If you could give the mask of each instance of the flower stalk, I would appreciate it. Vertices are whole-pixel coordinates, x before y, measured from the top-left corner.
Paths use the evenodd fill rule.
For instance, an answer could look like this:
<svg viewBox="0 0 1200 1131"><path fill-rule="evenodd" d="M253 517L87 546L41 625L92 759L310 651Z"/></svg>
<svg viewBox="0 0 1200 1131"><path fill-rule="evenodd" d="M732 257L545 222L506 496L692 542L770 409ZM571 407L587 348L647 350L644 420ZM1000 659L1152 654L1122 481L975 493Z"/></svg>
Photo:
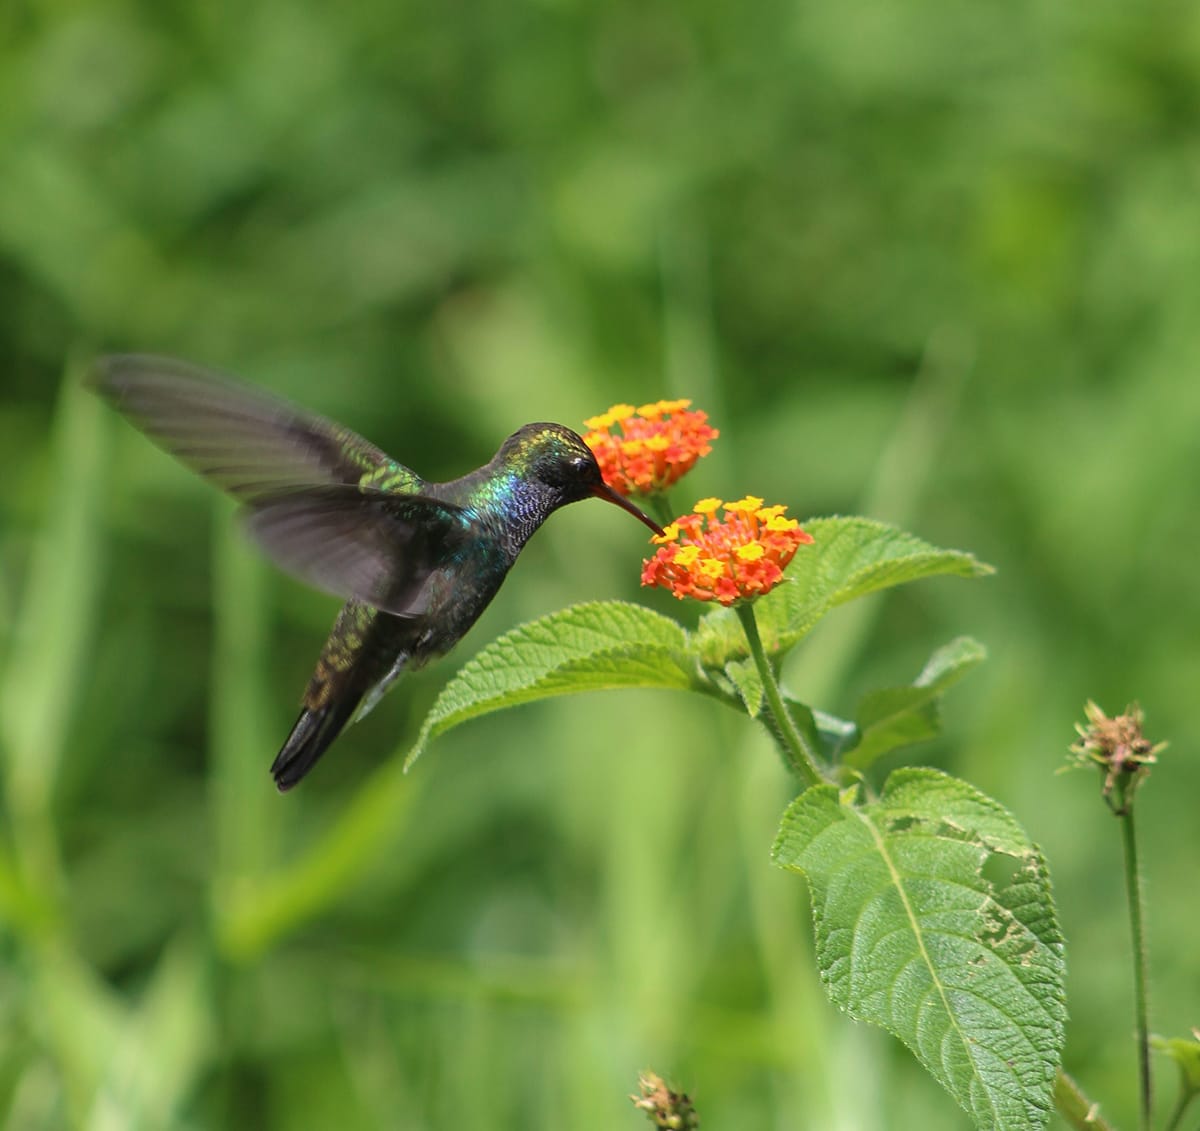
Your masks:
<svg viewBox="0 0 1200 1131"><path fill-rule="evenodd" d="M765 697L789 768L809 786L821 784L825 779L812 748L795 724L785 705L775 673L762 642L751 603L743 603L735 606L762 683Z"/></svg>
<svg viewBox="0 0 1200 1131"><path fill-rule="evenodd" d="M1142 896L1134 812L1135 793L1149 773L1165 743L1153 744L1145 735L1143 729L1144 716L1138 704L1131 704L1122 715L1109 717L1092 701L1085 706L1086 724L1076 724L1080 740L1070 748L1076 765L1096 765L1102 776L1102 795L1121 825L1126 895L1131 934L1139 1089L1139 1131L1150 1131L1153 1092L1152 1085L1148 1012L1148 954L1143 917Z"/></svg>
<svg viewBox="0 0 1200 1131"><path fill-rule="evenodd" d="M667 527L674 518L674 513L671 507L669 499L665 492L657 492L644 497L644 504L661 526Z"/></svg>
<svg viewBox="0 0 1200 1131"><path fill-rule="evenodd" d="M1147 977L1148 958L1142 911L1142 896L1133 805L1123 804L1117 814L1121 825L1127 902L1129 915L1133 956L1133 971L1139 1083L1139 1131L1149 1131L1152 1111L1152 1082L1150 1056Z"/></svg>

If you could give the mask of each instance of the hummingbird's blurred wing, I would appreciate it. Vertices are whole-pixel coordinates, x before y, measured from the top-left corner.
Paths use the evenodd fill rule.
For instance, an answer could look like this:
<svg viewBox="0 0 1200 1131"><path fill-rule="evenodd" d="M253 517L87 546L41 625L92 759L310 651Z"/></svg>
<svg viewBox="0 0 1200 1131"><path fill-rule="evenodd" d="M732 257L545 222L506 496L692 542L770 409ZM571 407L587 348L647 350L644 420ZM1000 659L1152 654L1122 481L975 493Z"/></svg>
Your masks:
<svg viewBox="0 0 1200 1131"><path fill-rule="evenodd" d="M197 366L170 359L146 355L113 355L97 361L91 380L97 390L156 443L242 502L250 503L259 498L297 487L358 483L363 476L386 467L389 489L420 491L422 480L351 430Z"/></svg>
<svg viewBox="0 0 1200 1131"><path fill-rule="evenodd" d="M246 510L246 523L254 539L279 566L313 586L345 598L354 598L396 616L418 616L427 611L431 595L426 584L433 573L450 561L471 539L467 512L460 507L423 496L401 496L349 486L330 486L284 491L254 500Z"/></svg>

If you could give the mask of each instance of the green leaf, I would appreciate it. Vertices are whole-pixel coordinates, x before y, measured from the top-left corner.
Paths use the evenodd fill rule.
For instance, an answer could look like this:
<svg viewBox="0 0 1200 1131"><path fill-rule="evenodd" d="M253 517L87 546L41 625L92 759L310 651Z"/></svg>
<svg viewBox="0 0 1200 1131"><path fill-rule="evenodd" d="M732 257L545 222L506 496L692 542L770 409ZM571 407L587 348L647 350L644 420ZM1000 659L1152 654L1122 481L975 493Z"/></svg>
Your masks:
<svg viewBox="0 0 1200 1131"><path fill-rule="evenodd" d="M784 702L793 722L825 762L835 764L847 749L853 748L859 740L858 727L853 722L814 708L785 694Z"/></svg>
<svg viewBox="0 0 1200 1131"><path fill-rule="evenodd" d="M993 569L964 552L940 549L894 527L861 517L815 519L805 525L815 542L801 547L786 572L786 582L756 602L755 612L764 646L769 653L785 651L803 639L829 610L849 600L904 583L945 574L969 577L987 576ZM730 660L748 655L748 648L735 612L722 608L702 617L696 634L705 667L723 668Z"/></svg>
<svg viewBox="0 0 1200 1131"><path fill-rule="evenodd" d="M1051 1108L1051 1092L1064 1038L1064 959L1045 860L1005 808L965 783L931 769L903 769L892 774L880 800L861 806L844 803L834 786L812 787L788 807L773 851L776 862L806 875L811 890L818 963L830 999L854 1018L882 1026L901 1039L982 1129L1023 1129L1044 1127Z"/></svg>
<svg viewBox="0 0 1200 1131"><path fill-rule="evenodd" d="M845 759L846 765L864 770L884 754L894 749L933 737L941 731L940 700L943 692L986 658L986 649L972 638L960 637L935 651L912 685L877 690L863 697L857 713L857 723L862 738Z"/></svg>
<svg viewBox="0 0 1200 1131"><path fill-rule="evenodd" d="M81 367L73 361L57 405L51 467L55 470L54 493L29 572L29 581L0 683L0 745L8 760L8 804L16 816L41 821L49 808L72 717L89 681L89 648L98 591L104 567L104 502L107 494L108 422L99 401L80 387L75 372Z"/></svg>
<svg viewBox="0 0 1200 1131"><path fill-rule="evenodd" d="M121 1047L129 1020L129 1010L113 989L72 949L62 945L43 947L35 953L30 972L31 1001L35 1003L38 1026L63 1078L70 1103L83 1110L90 1106L104 1083L114 1050Z"/></svg>
<svg viewBox="0 0 1200 1131"><path fill-rule="evenodd" d="M422 780L405 776L401 764L389 759L378 766L359 786L348 803L339 805L336 818L318 837L307 841L301 851L289 855L276 872L243 878L240 883L219 890L215 901L217 942L223 956L235 962L252 964L288 934L323 915L385 860L394 871L394 847L419 819Z"/></svg>
<svg viewBox="0 0 1200 1131"><path fill-rule="evenodd" d="M442 691L425 720L417 740L406 759L406 768L416 760L429 740L474 717L511 706L566 693L606 689L645 687L685 689L699 684L702 678L689 652L687 633L678 623L641 606L622 602L598 602L573 606L522 625L492 642L467 663Z"/></svg>
<svg viewBox="0 0 1200 1131"><path fill-rule="evenodd" d="M109 1079L119 1087L129 1126L177 1126L187 1097L213 1050L214 1025L211 1013L214 996L209 979L211 962L196 941L182 936L168 945L155 968L137 1012L128 1019L124 1039L110 1052Z"/></svg>
<svg viewBox="0 0 1200 1131"><path fill-rule="evenodd" d="M811 709L810 713L813 725L813 735L816 741L818 750L828 762L835 763L842 755L843 751L858 739L858 728L854 723L818 709Z"/></svg>
<svg viewBox="0 0 1200 1131"><path fill-rule="evenodd" d="M1180 1069L1182 1086L1186 1094L1193 1095L1200 1093L1200 1030L1196 1030L1197 1036L1190 1038L1163 1038L1155 1036L1150 1037L1151 1045L1158 1051L1164 1053L1176 1062Z"/></svg>
<svg viewBox="0 0 1200 1131"><path fill-rule="evenodd" d="M764 690L761 678L753 659L747 659L731 661L725 668L725 673L735 688L751 719L758 717L764 703Z"/></svg>

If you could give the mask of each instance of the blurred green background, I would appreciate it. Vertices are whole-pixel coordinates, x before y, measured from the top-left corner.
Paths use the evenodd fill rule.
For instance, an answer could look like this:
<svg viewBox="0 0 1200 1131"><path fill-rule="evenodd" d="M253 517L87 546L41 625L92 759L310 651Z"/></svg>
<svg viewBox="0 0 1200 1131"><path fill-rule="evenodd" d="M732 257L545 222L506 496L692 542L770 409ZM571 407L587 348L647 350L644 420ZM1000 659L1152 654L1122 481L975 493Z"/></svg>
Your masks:
<svg viewBox="0 0 1200 1131"><path fill-rule="evenodd" d="M0 726L5 768L0 838L0 1108L10 1128L633 1128L647 1125L624 1098L647 1066L692 1090L707 1128L961 1128L966 1120L891 1039L842 1019L825 1002L812 964L803 886L767 862L789 785L766 739L746 720L693 697L644 693L564 699L477 721L438 742L407 778L398 765L436 691L473 649L522 620L588 598L640 599L691 622L699 611L636 589L644 531L609 507L570 507L536 536L493 607L453 657L405 682L289 797L276 796L267 773L337 606L262 565L237 534L230 507L77 386L91 356L110 349L160 351L235 372L356 428L432 479L481 464L515 426L543 418L575 425L615 401L690 395L723 436L674 501L756 492L800 514L865 512L995 563L993 580L927 582L829 620L787 670L792 688L845 713L867 687L911 680L932 648L965 631L988 644L992 661L949 696L946 739L915 754L973 781L1014 810L1050 856L1069 953L1068 1066L1118 1123L1133 1120L1132 1020L1116 829L1090 775L1054 776L1088 695L1114 711L1136 696L1171 749L1141 797L1155 1029L1175 1034L1200 1021L1195 881L1200 773L1193 751L1200 613L1200 7L1184 3L669 3L187 3L11 2L0 6Z"/></svg>

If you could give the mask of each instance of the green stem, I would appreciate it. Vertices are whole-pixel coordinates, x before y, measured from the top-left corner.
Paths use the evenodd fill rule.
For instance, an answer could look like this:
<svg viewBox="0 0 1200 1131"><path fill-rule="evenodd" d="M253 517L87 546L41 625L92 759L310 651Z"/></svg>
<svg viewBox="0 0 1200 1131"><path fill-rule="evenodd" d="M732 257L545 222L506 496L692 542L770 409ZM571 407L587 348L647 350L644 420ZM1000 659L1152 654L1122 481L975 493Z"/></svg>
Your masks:
<svg viewBox="0 0 1200 1131"><path fill-rule="evenodd" d="M1195 1097L1196 1093L1187 1086L1186 1072L1184 1078L1179 1097L1162 1131L1176 1131L1182 1122L1183 1117L1191 1102Z"/></svg>
<svg viewBox="0 0 1200 1131"><path fill-rule="evenodd" d="M677 517L672 511L666 492L649 495L645 497L645 502L652 515L661 526L667 526Z"/></svg>
<svg viewBox="0 0 1200 1131"><path fill-rule="evenodd" d="M1055 1106L1066 1122L1079 1131L1112 1131L1110 1125L1098 1115L1095 1106L1090 1102L1074 1079L1060 1069L1056 1075L1053 1096Z"/></svg>
<svg viewBox="0 0 1200 1131"><path fill-rule="evenodd" d="M736 606L754 660L759 674L770 711L790 768L810 786L820 784L825 781L816 757L809 744L795 725L783 702L781 691L761 640L752 604L744 603Z"/></svg>
<svg viewBox="0 0 1200 1131"><path fill-rule="evenodd" d="M1132 799L1125 795L1117 811L1122 830L1127 900L1132 939L1136 1032L1139 1079L1139 1131L1149 1131L1151 1119L1152 1099L1147 993L1147 951L1143 923L1141 890Z"/></svg>

